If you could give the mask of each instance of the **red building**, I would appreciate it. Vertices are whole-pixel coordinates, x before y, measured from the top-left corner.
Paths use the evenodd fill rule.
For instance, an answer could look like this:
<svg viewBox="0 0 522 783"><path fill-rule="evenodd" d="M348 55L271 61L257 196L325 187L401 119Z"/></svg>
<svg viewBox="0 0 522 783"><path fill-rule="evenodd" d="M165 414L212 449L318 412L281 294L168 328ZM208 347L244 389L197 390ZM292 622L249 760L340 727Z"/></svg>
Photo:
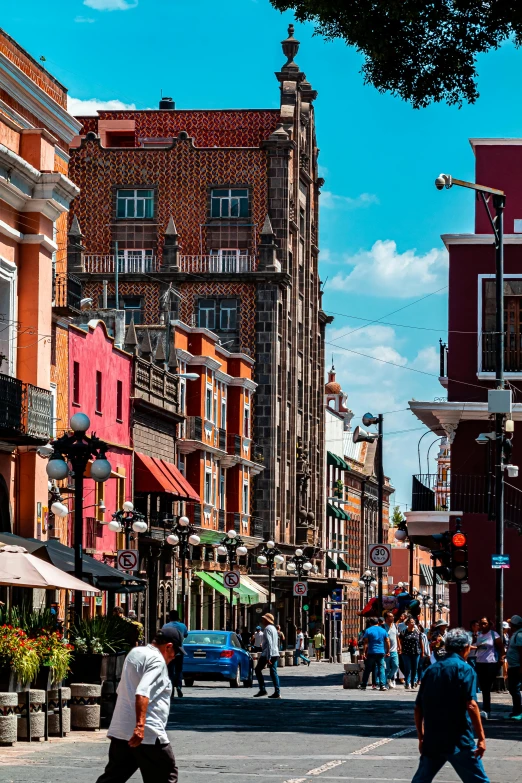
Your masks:
<svg viewBox="0 0 522 783"><path fill-rule="evenodd" d="M472 617L495 614L495 572L491 566L491 555L496 554L495 522L488 513L488 502L494 482L491 475L494 459L489 447L476 444L477 436L495 429L488 410L487 391L495 387L495 252L491 227L484 205L476 199L475 233L442 235L449 252L449 346L441 345L441 383L447 390L447 402L411 402L410 407L417 417L437 434L448 437L451 444L451 476L422 476L414 485L412 512L407 513L409 534L422 537L448 528L452 517L462 512L464 529L468 535L469 565L469 591L463 595L463 621L465 626ZM522 388L522 184L518 173L522 158L522 139L472 139L471 143L476 159L476 183L506 191L507 198L504 227L505 235L505 375L513 392L513 418L516 423L522 419L522 404L516 401ZM505 475L505 552L511 556L511 568L505 571L505 618L520 610L520 571L522 567L522 527L521 498L522 480L509 478ZM522 442L515 423L512 463L522 465Z"/></svg>
<svg viewBox="0 0 522 783"><path fill-rule="evenodd" d="M69 325L69 416L79 412L85 413L91 419L91 431L110 445L107 456L112 468L111 478L103 484L86 478L84 496L84 548L86 553L115 567L116 550L125 546L123 535L111 532L106 524L112 520L112 513L120 509L125 500L132 500L132 476L133 454L131 443L131 402L132 356L116 347L103 321L94 319L83 328ZM70 515L68 540L72 541L72 515Z"/></svg>

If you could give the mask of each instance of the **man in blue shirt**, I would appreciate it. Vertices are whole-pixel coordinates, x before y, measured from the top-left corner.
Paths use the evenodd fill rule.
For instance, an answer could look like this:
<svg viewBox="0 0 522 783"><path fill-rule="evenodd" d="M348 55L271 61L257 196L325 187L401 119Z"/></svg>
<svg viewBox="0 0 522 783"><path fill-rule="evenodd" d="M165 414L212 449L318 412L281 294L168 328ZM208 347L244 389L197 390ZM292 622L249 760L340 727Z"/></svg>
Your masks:
<svg viewBox="0 0 522 783"><path fill-rule="evenodd" d="M464 783L489 783L481 760L486 748L485 737L478 706L476 702L476 672L466 661L470 648L469 633L460 627L447 632L445 643L446 656L428 668L423 677L415 706L415 722L419 741L420 763L412 783L430 783L446 762L450 763ZM475 745L474 730L478 740Z"/></svg>
<svg viewBox="0 0 522 783"><path fill-rule="evenodd" d="M363 657L365 660L365 666L361 685L358 687L362 690L366 689L370 673L375 669L375 684L383 691L387 690L386 685L385 656L389 654L390 648L390 642L387 631L384 627L379 625L377 618L373 617L369 619L369 624L364 634L363 641Z"/></svg>
<svg viewBox="0 0 522 783"><path fill-rule="evenodd" d="M182 674L185 651L182 646L173 661L168 665L169 674L173 686L176 690L178 697L183 697L182 684ZM188 633L187 626L179 620L179 614L177 610L171 610L169 613L169 622L165 624L165 628L171 627L175 628L180 632L183 639L187 637Z"/></svg>

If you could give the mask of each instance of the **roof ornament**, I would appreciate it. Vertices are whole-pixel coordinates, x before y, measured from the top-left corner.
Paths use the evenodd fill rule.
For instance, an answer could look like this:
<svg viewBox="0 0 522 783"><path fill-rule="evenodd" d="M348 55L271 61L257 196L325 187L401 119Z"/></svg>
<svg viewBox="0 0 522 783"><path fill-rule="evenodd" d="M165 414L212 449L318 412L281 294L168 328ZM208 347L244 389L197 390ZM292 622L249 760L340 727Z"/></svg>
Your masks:
<svg viewBox="0 0 522 783"><path fill-rule="evenodd" d="M300 42L294 38L294 25L290 24L288 28L288 38L281 42L284 55L287 57L287 61L283 67L283 69L292 68L296 70L297 66L294 62L294 59L299 49Z"/></svg>

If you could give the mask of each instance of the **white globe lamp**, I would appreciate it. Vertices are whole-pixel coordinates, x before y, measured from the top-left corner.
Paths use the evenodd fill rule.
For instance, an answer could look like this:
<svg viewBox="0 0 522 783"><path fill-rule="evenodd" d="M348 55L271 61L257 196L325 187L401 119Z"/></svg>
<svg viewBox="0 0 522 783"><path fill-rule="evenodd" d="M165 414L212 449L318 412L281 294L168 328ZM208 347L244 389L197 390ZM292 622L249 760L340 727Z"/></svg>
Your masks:
<svg viewBox="0 0 522 783"><path fill-rule="evenodd" d="M68 515L69 511L68 507L61 502L57 501L51 505L51 510L53 514L57 517L62 518L66 517Z"/></svg>
<svg viewBox="0 0 522 783"><path fill-rule="evenodd" d="M134 510L134 506L132 502L130 501L125 501L122 507L124 512L131 512Z"/></svg>
<svg viewBox="0 0 522 783"><path fill-rule="evenodd" d="M169 534L171 535L167 536L167 541L170 545L175 546L180 543L179 542L179 538L178 536L174 534Z"/></svg>
<svg viewBox="0 0 522 783"><path fill-rule="evenodd" d="M185 527L189 525L190 524L190 520L185 516L181 516L178 521L179 525L180 525L183 527Z"/></svg>
<svg viewBox="0 0 522 783"><path fill-rule="evenodd" d="M395 532L395 539L398 541L403 541L407 538L407 534L405 530L399 529L398 528Z"/></svg>
<svg viewBox="0 0 522 783"><path fill-rule="evenodd" d="M112 520L108 525L108 529L113 532L117 533L121 532L122 528L120 524L117 520Z"/></svg>
<svg viewBox="0 0 522 783"><path fill-rule="evenodd" d="M290 572L295 572L296 570L296 568L295 563L291 562L290 561L287 565L287 570Z"/></svg>
<svg viewBox="0 0 522 783"><path fill-rule="evenodd" d="M69 470L68 464L65 461L61 455L57 455L49 460L46 466L46 471L49 478L55 480L63 480L68 476Z"/></svg>
<svg viewBox="0 0 522 783"><path fill-rule="evenodd" d="M308 571L309 571L313 568L313 564L309 562L305 562L303 565L303 570Z"/></svg>
<svg viewBox="0 0 522 783"><path fill-rule="evenodd" d="M246 546L241 546L237 547L236 551L238 555L243 556L248 554L248 550Z"/></svg>
<svg viewBox="0 0 522 783"><path fill-rule="evenodd" d="M295 554L297 557L301 557L303 554L303 550L299 548L297 549L296 550Z"/></svg>
<svg viewBox="0 0 522 783"><path fill-rule="evenodd" d="M90 473L93 480L97 482L103 482L107 480L110 476L111 470L111 466L108 460L102 457L94 460L94 461L91 465Z"/></svg>
<svg viewBox="0 0 522 783"><path fill-rule="evenodd" d="M194 546L198 546L200 543L200 538L197 534L192 534L189 538L188 540L190 544Z"/></svg>
<svg viewBox="0 0 522 783"><path fill-rule="evenodd" d="M266 556L262 555L259 555L257 558L257 562L262 565L266 565L268 561L267 560Z"/></svg>
<svg viewBox="0 0 522 783"><path fill-rule="evenodd" d="M228 538L232 539L236 538L237 534L235 530L233 529L229 531L227 531L227 534Z"/></svg>
<svg viewBox="0 0 522 783"><path fill-rule="evenodd" d="M275 563L279 565L283 563L284 563L284 556L280 555L275 555L274 559L274 563Z"/></svg>
<svg viewBox="0 0 522 783"><path fill-rule="evenodd" d="M142 533L147 531L148 527L146 522L141 520L140 520L133 522L132 527L133 531L137 533Z"/></svg>
<svg viewBox="0 0 522 783"><path fill-rule="evenodd" d="M219 555L227 555L227 551L226 547L220 545L217 547L217 551Z"/></svg>
<svg viewBox="0 0 522 783"><path fill-rule="evenodd" d="M271 540L270 540L266 542L266 547L270 549L275 548L275 542Z"/></svg>
<svg viewBox="0 0 522 783"><path fill-rule="evenodd" d="M76 413L71 417L70 421L70 425L71 429L75 432L85 432L89 429L90 425L90 419L86 414L82 413Z"/></svg>

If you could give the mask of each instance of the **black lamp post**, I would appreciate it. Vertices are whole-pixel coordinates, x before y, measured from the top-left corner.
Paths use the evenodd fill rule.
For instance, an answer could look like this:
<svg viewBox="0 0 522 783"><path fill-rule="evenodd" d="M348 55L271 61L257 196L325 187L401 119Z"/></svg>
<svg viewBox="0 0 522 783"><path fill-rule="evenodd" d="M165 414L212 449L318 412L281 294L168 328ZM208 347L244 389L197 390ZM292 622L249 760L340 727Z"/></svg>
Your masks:
<svg viewBox="0 0 522 783"><path fill-rule="evenodd" d="M105 456L109 446L93 434L89 437L86 433L90 426L90 421L87 415L78 412L70 419L71 434L65 434L61 437L51 442L53 453L49 459L46 470L50 480L63 480L68 476L70 463L74 479L74 537L75 567L74 574L76 578L82 580L83 574L83 498L84 474L90 459L95 458L91 465L90 476L95 482L104 482L110 477L111 466ZM82 613L82 591L75 591L74 602L74 609L77 619L81 619Z"/></svg>
<svg viewBox="0 0 522 783"><path fill-rule="evenodd" d="M232 529L226 533L217 548L218 555L227 556L230 569L232 571L237 563L237 555L241 556L246 555L248 551L240 536ZM230 588L230 630L234 631L234 615L233 600L234 588Z"/></svg>
<svg viewBox="0 0 522 783"><path fill-rule="evenodd" d="M182 579L181 588L181 609L180 618L183 623L187 615L186 608L186 562L190 557L190 545L197 546L200 544L200 538L196 533L195 528L190 524L190 520L185 516L179 516L176 522L174 519L170 520L166 518L164 522L172 521L173 525L170 533L167 537L167 542L175 547L179 547L179 554L181 562L181 575Z"/></svg>
<svg viewBox="0 0 522 783"><path fill-rule="evenodd" d="M276 565L280 565L284 563L284 558L280 551L276 546L274 541L268 540L256 559L259 564L267 567L269 576L268 584L269 596L268 598L269 612L272 612L272 583L274 570Z"/></svg>
<svg viewBox="0 0 522 783"><path fill-rule="evenodd" d="M130 545L131 535L131 531L137 533L143 533L148 530L148 526L145 520L145 515L134 509L134 504L130 501L123 502L123 508L117 511L112 514L112 520L108 525L108 529L116 533L125 532L125 545L128 550Z"/></svg>
<svg viewBox="0 0 522 783"><path fill-rule="evenodd" d="M295 555L287 560L287 571L292 575L296 575L298 581L302 581L303 577L303 573L307 578L309 573L313 569L313 565L305 555L302 549L298 548L295 552ZM302 594L299 597L299 622L302 623L302 616L303 612L302 607Z"/></svg>
<svg viewBox="0 0 522 783"><path fill-rule="evenodd" d="M365 588L366 604L368 603L370 596L370 589L371 587L375 588L378 584L373 575L371 571L368 568L362 575L359 581L359 586Z"/></svg>

